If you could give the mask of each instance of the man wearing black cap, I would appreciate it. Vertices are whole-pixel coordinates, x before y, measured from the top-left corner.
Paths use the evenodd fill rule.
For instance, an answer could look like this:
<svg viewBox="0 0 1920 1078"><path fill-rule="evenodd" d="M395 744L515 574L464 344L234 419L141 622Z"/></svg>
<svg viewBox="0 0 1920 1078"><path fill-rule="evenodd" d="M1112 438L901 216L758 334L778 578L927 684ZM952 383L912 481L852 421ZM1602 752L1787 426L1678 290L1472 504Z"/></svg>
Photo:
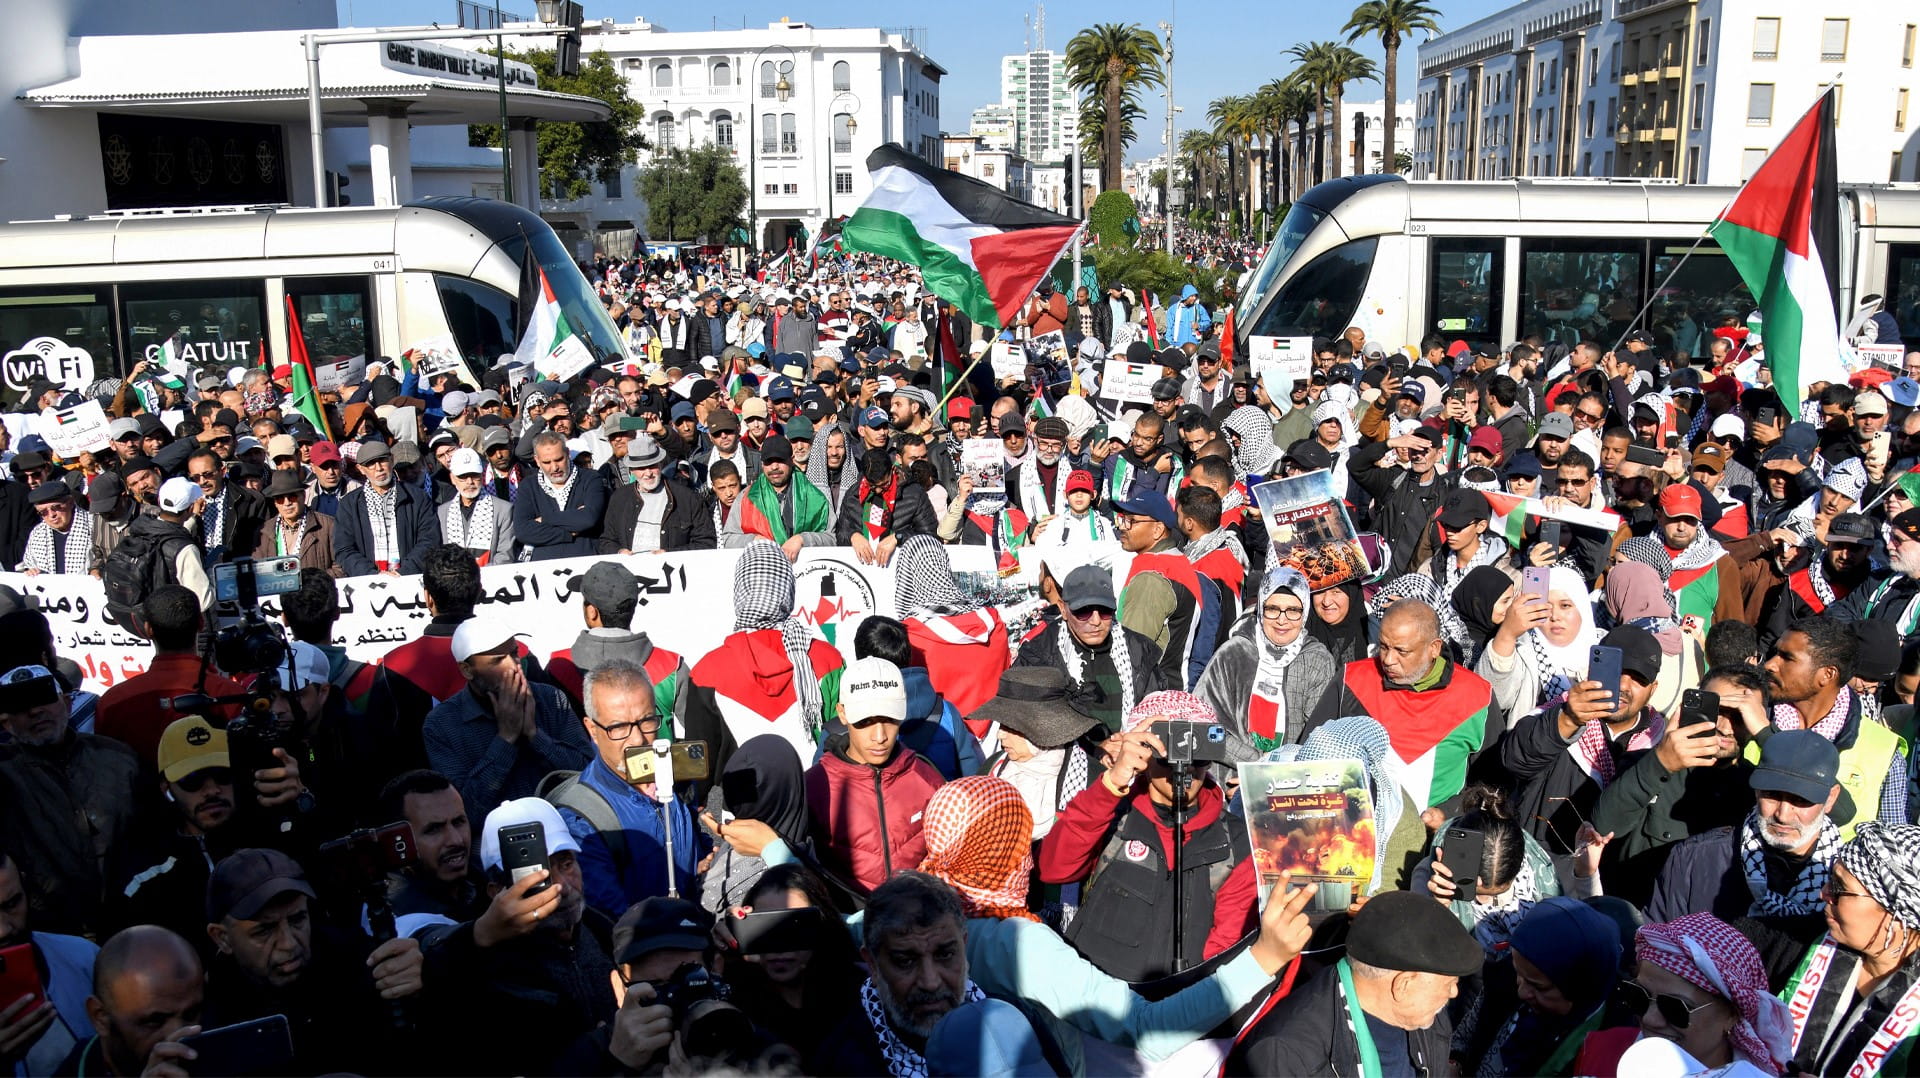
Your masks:
<svg viewBox="0 0 1920 1078"><path fill-rule="evenodd" d="M29 535L24 557L17 567L29 577L45 573L85 575L95 568L93 561L95 519L90 511L78 507L73 489L60 479L46 481L33 488L29 499L40 520Z"/></svg>
<svg viewBox="0 0 1920 1078"><path fill-rule="evenodd" d="M1450 594L1473 568L1483 565L1504 565L1511 551L1506 541L1490 531L1490 505L1482 492L1464 487L1447 491L1437 518L1437 545L1432 556L1418 571L1434 580L1442 594Z"/></svg>
<svg viewBox="0 0 1920 1078"><path fill-rule="evenodd" d="M1390 577L1410 572L1421 537L1451 485L1449 478L1435 472L1444 438L1438 430L1423 425L1412 432L1382 441L1370 442L1355 447L1349 455L1348 468L1353 480L1375 499L1374 524L1393 555ZM1404 454L1404 466L1398 459Z"/></svg>
<svg viewBox="0 0 1920 1078"><path fill-rule="evenodd" d="M1058 609L1060 617L1047 623L1040 633L1025 642L1014 660L1014 667L1045 667L1061 671L1108 733L1118 733L1132 704L1164 685L1159 676L1161 649L1146 635L1115 622L1118 605L1110 570L1096 564L1080 565L1057 578L1052 564L1043 566L1041 592Z"/></svg>
<svg viewBox="0 0 1920 1078"><path fill-rule="evenodd" d="M1173 507L1159 494L1148 492L1114 504L1115 530L1124 549L1134 554L1120 599L1124 625L1149 638L1161 651L1158 672L1162 685L1184 687L1194 683L1212 653L1220 607L1211 582L1202 577L1183 551L1178 517Z"/></svg>
<svg viewBox="0 0 1920 1078"><path fill-rule="evenodd" d="M1453 1028L1446 1011L1461 978L1479 973L1483 962L1481 947L1444 905L1408 891L1390 891L1371 898L1353 918L1344 959L1282 996L1276 993L1240 1037L1225 1065L1224 1074L1249 1076L1341 1074L1404 1075L1444 1073L1447 1069Z"/></svg>
<svg viewBox="0 0 1920 1078"><path fill-rule="evenodd" d="M730 513L719 536L722 546L743 547L759 536L780 544L792 560L803 546L830 546L835 542L834 517L825 495L803 474L794 473L791 444L784 437L770 437L759 451L759 472L735 507L740 511Z"/></svg>
<svg viewBox="0 0 1920 1078"><path fill-rule="evenodd" d="M1909 629L1920 614L1920 508L1912 508L1901 513L1889 522L1887 530L1887 561L1892 574L1872 588L1859 588L1829 608L1830 616L1838 620L1876 618L1894 621L1899 628L1903 643L1912 638Z"/></svg>
<svg viewBox="0 0 1920 1078"><path fill-rule="evenodd" d="M1762 629L1761 646L1770 648L1794 621L1824 614L1831 607L1863 587L1870 592L1877 583L1869 557L1878 538L1878 528L1871 518L1855 513L1841 513L1829 523L1825 548L1798 554L1799 567L1788 569L1783 587L1776 594L1771 613Z"/></svg>
<svg viewBox="0 0 1920 1078"><path fill-rule="evenodd" d="M1663 653L1657 640L1644 629L1632 625L1615 628L1600 643L1622 652L1622 679L1617 686L1589 680L1574 684L1566 698L1518 721L1500 742L1500 760L1520 790L1517 805L1527 828L1541 844L1556 854L1571 854L1578 843L1578 832L1604 788L1637 754L1651 747L1659 713L1649 706L1660 675Z"/></svg>

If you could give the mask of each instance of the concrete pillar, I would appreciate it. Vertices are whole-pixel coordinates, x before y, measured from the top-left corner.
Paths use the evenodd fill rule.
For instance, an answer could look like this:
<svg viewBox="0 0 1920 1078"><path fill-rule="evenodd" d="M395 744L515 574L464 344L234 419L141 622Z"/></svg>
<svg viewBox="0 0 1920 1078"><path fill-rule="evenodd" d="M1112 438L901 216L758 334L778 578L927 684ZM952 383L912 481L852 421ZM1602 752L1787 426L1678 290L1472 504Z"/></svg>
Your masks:
<svg viewBox="0 0 1920 1078"><path fill-rule="evenodd" d="M407 105L403 103L383 102L369 102L367 118L369 142L369 166L373 205L388 206L404 204L412 199L410 136L410 126L406 117Z"/></svg>
<svg viewBox="0 0 1920 1078"><path fill-rule="evenodd" d="M540 183L536 121L528 118L511 118L508 130L508 138L515 202L521 206L537 214L540 210L542 192Z"/></svg>

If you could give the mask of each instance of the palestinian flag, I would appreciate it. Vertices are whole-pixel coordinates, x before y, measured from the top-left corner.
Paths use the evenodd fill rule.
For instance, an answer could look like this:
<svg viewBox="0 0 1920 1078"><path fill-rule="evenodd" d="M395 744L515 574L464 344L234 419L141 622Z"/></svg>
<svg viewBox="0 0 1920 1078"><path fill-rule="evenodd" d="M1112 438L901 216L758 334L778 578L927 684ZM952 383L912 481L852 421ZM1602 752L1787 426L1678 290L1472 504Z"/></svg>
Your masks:
<svg viewBox="0 0 1920 1078"><path fill-rule="evenodd" d="M1920 465L1916 465L1913 469L1897 477L1896 484L1909 501L1920 506Z"/></svg>
<svg viewBox="0 0 1920 1078"><path fill-rule="evenodd" d="M570 324L542 267L532 264L532 274L523 273L522 288L532 293L522 298L522 309L528 311L528 321L516 348L515 361L532 367L539 378L564 382L593 364L593 356ZM534 286L527 290L529 276ZM533 264L530 255L526 263Z"/></svg>
<svg viewBox="0 0 1920 1078"><path fill-rule="evenodd" d="M286 296L289 355L290 385L288 402L325 440L335 439L319 399L313 371L292 295Z"/></svg>
<svg viewBox="0 0 1920 1078"><path fill-rule="evenodd" d="M1480 750L1493 700L1492 686L1470 670L1450 662L1439 684L1418 692L1399 687L1388 689L1373 659L1363 659L1347 664L1343 681L1364 714L1392 717L1384 722L1390 739L1391 754L1400 767L1400 786L1411 796L1419 810L1445 802L1463 790L1470 759Z"/></svg>
<svg viewBox="0 0 1920 1078"><path fill-rule="evenodd" d="M686 697L685 689L690 668L684 658L675 652L653 644L642 664L653 685L657 714L672 718L662 734L670 739L683 736L681 724L684 720ZM572 700L577 702L583 699L585 672L574 661L571 647L552 653L546 664L547 671Z"/></svg>
<svg viewBox="0 0 1920 1078"><path fill-rule="evenodd" d="M1619 528L1621 520L1617 514L1609 510L1592 510L1570 507L1551 512L1542 500L1517 496L1499 492L1483 492L1489 504L1491 531L1517 550L1522 547L1528 532L1527 523L1529 516L1560 520L1566 523L1605 530L1610 534Z"/></svg>
<svg viewBox="0 0 1920 1078"><path fill-rule="evenodd" d="M996 608L989 606L963 614L910 616L903 619L914 663L925 668L932 688L954 706L959 715L968 716L997 694L1001 674L1010 666L1012 655L1008 641L1009 628Z"/></svg>
<svg viewBox="0 0 1920 1078"><path fill-rule="evenodd" d="M782 544L794 534L832 530L832 516L827 496L803 474L797 471L791 477L795 527L790 533L784 525L778 494L763 473L757 477L736 506L741 515L740 523L743 533L760 536Z"/></svg>
<svg viewBox="0 0 1920 1078"><path fill-rule="evenodd" d="M717 727L701 722L689 723L685 736L708 740L712 752L723 760L733 749L762 734L774 734L788 740L801 760L812 760L820 751L816 735L810 730L797 686L795 666L786 652L780 628L736 631L691 667L688 677L689 692L698 695L703 706L689 710L717 716ZM838 701L839 682L845 666L839 651L821 639L809 643L810 670L798 675L813 677L819 682L825 721L832 721Z"/></svg>
<svg viewBox="0 0 1920 1078"><path fill-rule="evenodd" d="M841 234L845 248L879 254L920 267L926 288L954 305L976 323L997 328L1011 324L1029 296L1069 246L1080 227L1077 222L1012 198L990 185L929 164L890 143L868 155L873 191L845 224Z"/></svg>
<svg viewBox="0 0 1920 1078"><path fill-rule="evenodd" d="M1827 90L1748 180L1710 231L1758 300L1766 329L1766 354L1775 385L1791 413L1798 410L1805 387L1815 382L1846 383L1847 372L1840 359L1840 324L1836 313L1839 269L1839 206L1836 177L1833 90Z"/></svg>
<svg viewBox="0 0 1920 1078"><path fill-rule="evenodd" d="M1711 628L1719 596L1720 578L1718 568L1719 558L1689 569L1673 569L1668 581L1668 590L1673 594L1678 616L1694 615L1699 617L1704 628Z"/></svg>

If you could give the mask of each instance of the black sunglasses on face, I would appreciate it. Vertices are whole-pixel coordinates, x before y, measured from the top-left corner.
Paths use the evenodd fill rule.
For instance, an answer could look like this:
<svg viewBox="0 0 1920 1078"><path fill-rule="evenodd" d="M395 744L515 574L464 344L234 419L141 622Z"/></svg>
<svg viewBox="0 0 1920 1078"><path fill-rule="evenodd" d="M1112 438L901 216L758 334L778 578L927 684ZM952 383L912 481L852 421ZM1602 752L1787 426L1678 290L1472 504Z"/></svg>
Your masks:
<svg viewBox="0 0 1920 1078"><path fill-rule="evenodd" d="M1711 1006L1714 1000L1710 999L1697 1005L1690 1005L1684 998L1670 994L1654 995L1636 981L1627 980L1619 983L1616 989L1616 1000L1623 1011L1637 1016L1645 1014L1649 1006L1657 1007L1663 1020L1673 1029L1684 1030L1690 1026L1691 1015Z"/></svg>
<svg viewBox="0 0 1920 1078"><path fill-rule="evenodd" d="M224 768L208 768L190 774L175 783L188 793L197 793L210 782L217 785L232 785L232 771Z"/></svg>

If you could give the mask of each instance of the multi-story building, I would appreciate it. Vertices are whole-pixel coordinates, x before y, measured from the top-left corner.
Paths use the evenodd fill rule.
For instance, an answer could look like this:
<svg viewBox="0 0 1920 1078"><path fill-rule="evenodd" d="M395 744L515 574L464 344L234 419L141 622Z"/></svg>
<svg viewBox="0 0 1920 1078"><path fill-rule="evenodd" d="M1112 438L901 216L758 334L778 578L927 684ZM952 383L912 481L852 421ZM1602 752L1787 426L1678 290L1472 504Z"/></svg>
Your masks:
<svg viewBox="0 0 1920 1078"><path fill-rule="evenodd" d="M710 144L729 149L749 181L748 230L762 250L777 250L857 207L871 189L865 157L883 143L899 143L934 164L942 160L939 92L945 70L925 53L914 30L821 27L784 19L760 29L675 32L638 18L586 39L587 50L607 52L626 81L629 95L646 108L646 134L653 148L587 199L543 204L543 214L566 239L565 227L579 230L574 238L637 230L653 241L699 241L702 237L661 234L650 225L637 174L657 151ZM707 243L726 243L726 237L703 237Z"/></svg>
<svg viewBox="0 0 1920 1078"><path fill-rule="evenodd" d="M1883 0L1828 0L1818 5L1776 0L1529 0L1421 44L1413 149L1415 179L1457 179L1557 176L1663 178L1695 183L1734 184L1748 177L1827 84L1838 82L1836 161L1842 181L1920 180L1920 143L1909 130L1920 9Z"/></svg>
<svg viewBox="0 0 1920 1078"><path fill-rule="evenodd" d="M1013 106L1002 103L980 106L972 113L967 134L995 147L1012 151L1017 149L1017 119Z"/></svg>
<svg viewBox="0 0 1920 1078"><path fill-rule="evenodd" d="M1370 174L1396 171L1384 159L1385 99L1369 102L1344 99L1337 119L1329 117L1330 137L1326 150L1329 158L1328 175L1353 175L1357 172ZM1415 111L1413 101L1402 101L1397 104L1395 122L1395 153L1411 149L1414 141ZM1321 128L1310 123L1305 136L1309 148ZM1361 148L1360 168L1356 169L1355 144Z"/></svg>
<svg viewBox="0 0 1920 1078"><path fill-rule="evenodd" d="M943 139L943 167L984 182L1024 201L1033 201L1033 168L1026 159L1013 150L993 145L986 139L972 135L945 135Z"/></svg>
<svg viewBox="0 0 1920 1078"><path fill-rule="evenodd" d="M1012 108L1015 118L1015 150L1038 165L1057 164L1065 158L1072 145L1070 126L1077 114L1077 99L1067 80L1064 54L1041 48L1024 53L1003 56L1001 64L1001 104Z"/></svg>

